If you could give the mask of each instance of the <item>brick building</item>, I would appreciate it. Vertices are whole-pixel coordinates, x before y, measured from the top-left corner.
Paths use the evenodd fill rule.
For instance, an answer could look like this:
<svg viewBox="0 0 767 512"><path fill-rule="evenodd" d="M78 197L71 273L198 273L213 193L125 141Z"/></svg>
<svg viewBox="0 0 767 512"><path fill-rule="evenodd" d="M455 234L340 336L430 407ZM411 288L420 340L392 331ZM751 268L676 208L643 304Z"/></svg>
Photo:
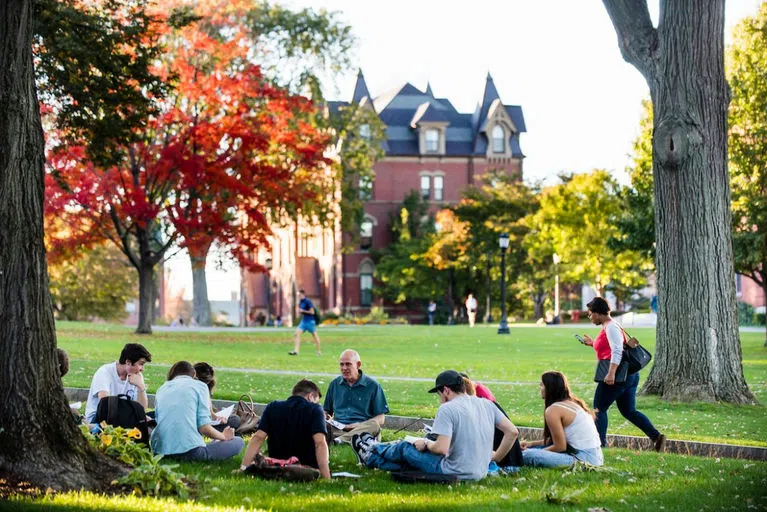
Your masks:
<svg viewBox="0 0 767 512"><path fill-rule="evenodd" d="M343 309L352 313L364 313L374 304L373 294L375 265L370 255L371 249L379 249L391 243L389 225L390 214L395 213L408 193L415 188L431 203L433 210L459 201L463 190L491 168L522 176L523 154L520 147L520 136L526 129L521 107L503 103L489 73L487 77L483 94L473 113L459 113L447 98L436 98L429 84L423 92L409 83L375 97L371 95L360 70L351 101L374 111L385 126L384 158L375 165L375 179L366 187L365 219L362 225L360 243L353 252L342 255L342 271ZM349 102L330 102L331 111L343 108ZM366 131L363 125L361 135Z"/></svg>
<svg viewBox="0 0 767 512"><path fill-rule="evenodd" d="M339 101L328 102L331 115L353 102L374 111L385 126L384 158L375 164L375 180L360 187L366 195L360 242L351 252L342 253L342 236L338 226L322 228L292 223L275 230L271 250L254 256L268 271L258 273L242 272L242 306L252 322L257 317L273 319L279 315L287 325L294 319L296 290L303 288L321 310L365 314L375 302L373 293L375 265L369 252L390 244L389 215L396 211L410 190L419 190L435 209L460 201L462 190L488 170L495 169L522 176L523 154L520 147L520 134L526 131L522 107L503 103L490 75L487 76L483 94L473 113L459 113L448 99L435 97L429 84L423 92L409 83L376 97L372 96L360 71L351 102ZM360 136L369 136L369 127L362 126Z"/></svg>

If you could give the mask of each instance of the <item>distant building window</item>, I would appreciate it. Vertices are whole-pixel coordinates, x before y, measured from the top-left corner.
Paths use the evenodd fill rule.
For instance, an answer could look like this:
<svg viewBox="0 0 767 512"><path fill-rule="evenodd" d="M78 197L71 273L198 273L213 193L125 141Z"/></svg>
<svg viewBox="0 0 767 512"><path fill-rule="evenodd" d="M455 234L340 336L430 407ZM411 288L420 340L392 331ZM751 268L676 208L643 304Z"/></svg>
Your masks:
<svg viewBox="0 0 767 512"><path fill-rule="evenodd" d="M495 125L492 131L492 145L494 153L505 153L505 132L503 128L499 125Z"/></svg>
<svg viewBox="0 0 767 512"><path fill-rule="evenodd" d="M359 128L359 133L360 137L364 139L369 140L371 139L371 129L369 124L362 124Z"/></svg>
<svg viewBox="0 0 767 512"><path fill-rule="evenodd" d="M361 264L359 269L360 281L360 306L371 306L373 301L373 279L374 269L373 264L368 261L366 261Z"/></svg>
<svg viewBox="0 0 767 512"><path fill-rule="evenodd" d="M433 128L426 130L425 139L426 152L431 153L435 153L439 151L440 141L440 130Z"/></svg>
<svg viewBox="0 0 767 512"><path fill-rule="evenodd" d="M373 228L374 226L372 221L368 219L364 219L360 226L360 248L364 250L368 250L372 247L373 233Z"/></svg>
<svg viewBox="0 0 767 512"><path fill-rule="evenodd" d="M434 195L434 200L439 201L443 200L444 195L443 190L443 176L438 175L433 177Z"/></svg>
<svg viewBox="0 0 767 512"><path fill-rule="evenodd" d="M361 176L359 179L358 192L359 190L359 198L366 201L372 199L373 182L372 177L368 176Z"/></svg>
<svg viewBox="0 0 767 512"><path fill-rule="evenodd" d="M431 198L431 177L427 175L422 175L420 179L421 181L421 195L423 199L428 200Z"/></svg>

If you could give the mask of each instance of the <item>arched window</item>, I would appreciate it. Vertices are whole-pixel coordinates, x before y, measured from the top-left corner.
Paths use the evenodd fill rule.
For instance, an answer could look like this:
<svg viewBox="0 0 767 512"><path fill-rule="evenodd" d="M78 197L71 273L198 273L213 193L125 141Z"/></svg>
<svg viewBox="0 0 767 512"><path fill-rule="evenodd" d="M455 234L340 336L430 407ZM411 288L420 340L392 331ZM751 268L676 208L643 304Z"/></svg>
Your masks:
<svg viewBox="0 0 767 512"><path fill-rule="evenodd" d="M368 250L372 247L374 223L371 219L365 218L360 225L360 248L364 250Z"/></svg>
<svg viewBox="0 0 767 512"><path fill-rule="evenodd" d="M502 126L498 125L494 125L492 132L492 145L494 153L505 153L505 132Z"/></svg>
<svg viewBox="0 0 767 512"><path fill-rule="evenodd" d="M372 262L365 260L367 261L362 262L359 268L360 284L360 306L371 306L373 299L373 282L374 266Z"/></svg>
<svg viewBox="0 0 767 512"><path fill-rule="evenodd" d="M439 152L440 142L440 131L435 128L428 128L425 134L425 147L427 153L435 153Z"/></svg>

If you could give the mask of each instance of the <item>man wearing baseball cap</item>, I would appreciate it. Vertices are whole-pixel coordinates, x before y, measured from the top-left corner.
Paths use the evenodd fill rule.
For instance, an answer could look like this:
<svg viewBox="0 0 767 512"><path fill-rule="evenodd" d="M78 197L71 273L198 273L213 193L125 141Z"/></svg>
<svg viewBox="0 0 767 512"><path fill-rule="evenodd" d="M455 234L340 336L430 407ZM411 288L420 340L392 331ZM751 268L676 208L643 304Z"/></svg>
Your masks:
<svg viewBox="0 0 767 512"><path fill-rule="evenodd" d="M465 394L465 382L457 371L447 370L439 374L430 393L437 393L441 403L432 426L432 434L438 435L436 440L419 439L413 443L402 441L391 443L377 443L374 437L368 434L356 435L352 438L352 446L360 462L368 467L392 471L415 469L425 473L451 475L463 480L479 480L486 476L491 461L501 461L511 448L518 435L518 430L498 409L492 402ZM492 449L495 426L503 432L503 439L497 450Z"/></svg>

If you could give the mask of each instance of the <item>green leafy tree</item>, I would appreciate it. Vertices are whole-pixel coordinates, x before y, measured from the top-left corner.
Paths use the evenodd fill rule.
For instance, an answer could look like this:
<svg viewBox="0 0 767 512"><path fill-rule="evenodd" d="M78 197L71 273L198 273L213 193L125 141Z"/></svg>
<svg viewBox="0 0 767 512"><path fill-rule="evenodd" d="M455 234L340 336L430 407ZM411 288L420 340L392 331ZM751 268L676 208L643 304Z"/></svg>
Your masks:
<svg viewBox="0 0 767 512"><path fill-rule="evenodd" d="M652 151L653 116L652 102L647 99L642 102L643 113L640 123L640 133L633 143L633 166L628 170L631 181L631 186L622 188L619 194L622 201L623 209L616 222L619 232L608 240L609 247L616 252L627 250L636 251L645 255L649 260L654 262L655 256L655 226L653 196Z"/></svg>
<svg viewBox="0 0 767 512"><path fill-rule="evenodd" d="M506 258L509 292L507 299L511 304L509 311L522 311L529 295L535 302L536 297L530 294L527 277L530 273L526 252L522 242L529 229L523 219L537 210L536 187L528 187L515 175L509 175L502 171L490 171L480 179L477 185L468 188L464 191L462 201L452 209L461 221L468 223L470 227L468 231L467 257L473 267L484 269L485 282L483 287L480 280L472 280L472 286L476 293L484 292L486 313L490 311L492 298L500 297L500 289L492 284L500 275L499 237L502 232L510 235L510 246Z"/></svg>
<svg viewBox="0 0 767 512"><path fill-rule="evenodd" d="M122 320L128 315L125 308L126 302L136 297L137 281L136 274L131 265L126 262L122 252L113 245L109 244L95 247L80 253L77 257L49 264L50 288L53 305L58 314L59 318L67 320L87 320L95 317L106 320Z"/></svg>
<svg viewBox="0 0 767 512"><path fill-rule="evenodd" d="M732 95L729 112L729 168L731 180L731 189L735 270L761 285L767 298L767 3L762 3L755 16L745 18L734 30L734 41L727 54L726 67Z"/></svg>
<svg viewBox="0 0 767 512"><path fill-rule="evenodd" d="M540 199L540 209L527 219L530 231L523 242L528 252L528 261L540 278L553 275L552 259L554 252L561 257L560 275L566 282L589 282L601 295L609 283L620 301L620 293L638 287L646 281L646 274L651 268L649 260L636 251L613 252L607 245L607 241L619 233L614 221L622 210L618 183L605 170L595 170L590 173L562 176L563 183L543 189Z"/></svg>

